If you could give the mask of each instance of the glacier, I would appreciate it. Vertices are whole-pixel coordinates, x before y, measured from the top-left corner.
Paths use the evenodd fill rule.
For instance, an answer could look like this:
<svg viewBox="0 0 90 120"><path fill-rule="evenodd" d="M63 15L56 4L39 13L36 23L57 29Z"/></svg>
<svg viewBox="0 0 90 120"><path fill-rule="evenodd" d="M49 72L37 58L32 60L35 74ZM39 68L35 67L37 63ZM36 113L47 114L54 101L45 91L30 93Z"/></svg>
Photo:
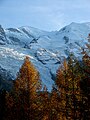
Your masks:
<svg viewBox="0 0 90 120"><path fill-rule="evenodd" d="M4 29L0 24L0 76L2 75L2 71L5 71L3 72L8 73L4 79L9 81L10 79L13 80L15 79L18 72L20 68L23 63L25 56L28 56L39 72L40 74L40 79L42 80L42 84L47 86L48 90L51 90L54 83L56 72L56 71L60 65L63 59L68 57L68 55L72 52L79 60L82 56L81 55L82 48L83 50L85 48L85 44L89 41L87 41L88 34L90 33L90 24L89 22L85 23L76 23L72 22L72 23L64 27L58 31L52 31L50 32L41 30L37 28L35 28L28 26L24 26L17 28L10 28Z"/></svg>

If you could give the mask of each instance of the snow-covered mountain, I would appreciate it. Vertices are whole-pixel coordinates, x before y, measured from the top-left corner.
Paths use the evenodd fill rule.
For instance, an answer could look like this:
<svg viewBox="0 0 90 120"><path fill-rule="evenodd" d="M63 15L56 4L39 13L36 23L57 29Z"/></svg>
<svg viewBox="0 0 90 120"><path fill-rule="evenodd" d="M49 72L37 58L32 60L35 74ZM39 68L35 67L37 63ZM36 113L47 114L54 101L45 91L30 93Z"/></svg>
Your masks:
<svg viewBox="0 0 90 120"><path fill-rule="evenodd" d="M81 49L86 46L85 45L87 42L87 37L90 32L90 23L71 23L70 25L66 26L58 31L46 32L48 31L39 30L39 29L27 26L18 28L11 28L5 29L0 26L0 76L1 76L3 71L6 72L6 78L3 79L7 79L11 77L13 79L15 79L16 75L19 70L20 66L21 66L26 55L29 56L32 62L38 70L40 73L41 78L43 82L48 88L50 90L54 82L56 71L58 68L61 62L64 57L68 57L69 53L72 52L74 53L76 57L80 58L81 56Z"/></svg>

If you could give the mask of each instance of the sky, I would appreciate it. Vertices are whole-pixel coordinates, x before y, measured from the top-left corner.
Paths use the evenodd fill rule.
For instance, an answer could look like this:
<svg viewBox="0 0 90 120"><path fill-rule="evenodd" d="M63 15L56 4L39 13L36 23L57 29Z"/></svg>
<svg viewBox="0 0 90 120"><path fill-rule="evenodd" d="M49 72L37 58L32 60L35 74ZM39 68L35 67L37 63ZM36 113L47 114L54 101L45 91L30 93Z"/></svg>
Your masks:
<svg viewBox="0 0 90 120"><path fill-rule="evenodd" d="M30 26L44 30L49 31L53 31L58 30L67 25L73 22L79 23L86 22L90 22L90 0L0 0L0 23L4 28L17 27L26 26Z"/></svg>

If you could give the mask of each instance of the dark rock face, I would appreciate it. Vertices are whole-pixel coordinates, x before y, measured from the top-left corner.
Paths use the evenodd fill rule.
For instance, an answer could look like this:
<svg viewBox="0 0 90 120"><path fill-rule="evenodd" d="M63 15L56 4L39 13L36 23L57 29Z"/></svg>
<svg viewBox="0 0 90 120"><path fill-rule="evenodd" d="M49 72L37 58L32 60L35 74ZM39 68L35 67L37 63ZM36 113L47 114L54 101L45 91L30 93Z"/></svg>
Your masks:
<svg viewBox="0 0 90 120"><path fill-rule="evenodd" d="M22 33L20 31L14 28L9 28L7 29L13 32Z"/></svg>
<svg viewBox="0 0 90 120"><path fill-rule="evenodd" d="M20 40L18 38L11 36L8 38L15 42L20 42Z"/></svg>
<svg viewBox="0 0 90 120"><path fill-rule="evenodd" d="M65 44L67 44L69 42L69 38L66 36L64 36L63 39L65 40Z"/></svg>
<svg viewBox="0 0 90 120"><path fill-rule="evenodd" d="M0 39L4 41L6 40L6 36L4 30L0 24Z"/></svg>
<svg viewBox="0 0 90 120"><path fill-rule="evenodd" d="M0 67L0 90L3 89L7 90L8 92L12 87L13 83L12 78L12 74L11 76L10 72L8 72L4 69Z"/></svg>

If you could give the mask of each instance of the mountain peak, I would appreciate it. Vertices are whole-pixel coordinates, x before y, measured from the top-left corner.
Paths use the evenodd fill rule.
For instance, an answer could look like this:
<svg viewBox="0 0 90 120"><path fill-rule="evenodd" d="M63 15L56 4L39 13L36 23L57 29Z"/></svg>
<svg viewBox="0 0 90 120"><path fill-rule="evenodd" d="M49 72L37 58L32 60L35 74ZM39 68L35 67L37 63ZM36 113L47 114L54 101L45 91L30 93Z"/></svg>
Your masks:
<svg viewBox="0 0 90 120"><path fill-rule="evenodd" d="M43 83L44 84L48 87L49 91L52 87L53 82L54 83L56 71L58 68L61 62L65 57L67 58L70 53L72 53L79 59L82 57L80 53L81 53L82 48L86 46L85 45L87 41L86 39L90 31L89 22L87 23L78 23L72 22L72 23L64 27L59 31L48 32L35 28L28 26L23 26L19 28L9 28L5 30L1 27L0 38L0 42L2 42L4 40L5 43L5 35L8 41L9 39L9 43L2 45L4 44L0 44L0 64L1 68L5 69L6 71L10 71L10 72L14 77L12 78L15 78L18 71L23 61L23 60L27 55L30 56L31 60L37 69L40 73L41 78Z"/></svg>

